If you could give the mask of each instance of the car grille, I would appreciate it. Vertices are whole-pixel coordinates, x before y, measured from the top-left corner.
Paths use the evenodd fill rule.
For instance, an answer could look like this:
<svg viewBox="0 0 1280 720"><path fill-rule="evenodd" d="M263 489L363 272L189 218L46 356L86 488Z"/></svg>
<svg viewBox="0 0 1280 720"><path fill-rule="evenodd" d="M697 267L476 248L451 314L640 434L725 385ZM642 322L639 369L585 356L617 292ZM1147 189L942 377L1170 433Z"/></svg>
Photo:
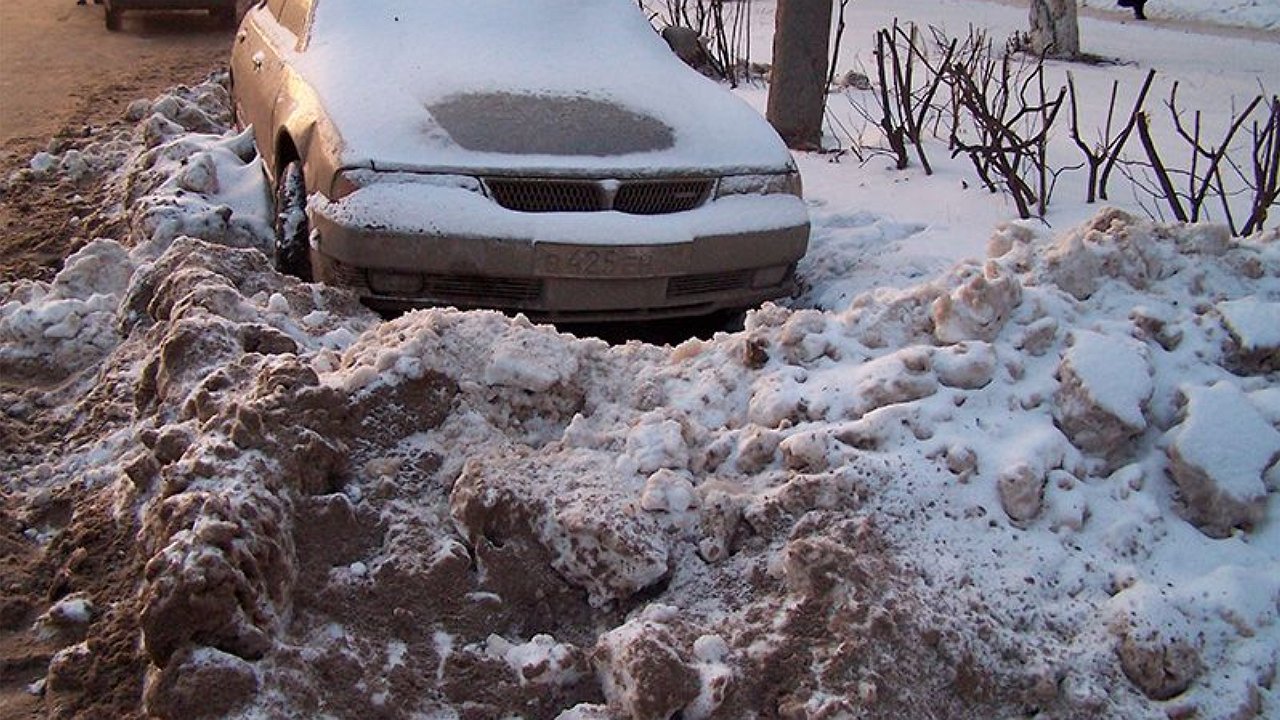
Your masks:
<svg viewBox="0 0 1280 720"><path fill-rule="evenodd" d="M498 300L512 302L521 302L537 300L542 296L542 281L535 278L509 278L426 275L424 279L424 294L429 297L450 301L483 303Z"/></svg>
<svg viewBox="0 0 1280 720"><path fill-rule="evenodd" d="M586 181L552 181L509 179L491 179L486 181L492 198L504 208L524 212L588 212L603 210L603 192L598 183Z"/></svg>
<svg viewBox="0 0 1280 720"><path fill-rule="evenodd" d="M750 286L754 273L753 269L683 276L671 278L668 283L667 296L672 298L727 291L746 288Z"/></svg>
<svg viewBox="0 0 1280 720"><path fill-rule="evenodd" d="M709 193L711 182L706 180L681 180L677 181L641 181L622 183L614 199L614 209L624 213L646 215L666 214L691 210L701 205Z"/></svg>
<svg viewBox="0 0 1280 720"><path fill-rule="evenodd" d="M505 209L522 212L589 212L613 210L629 214L656 215L688 211L700 206L709 196L713 183L712 179L635 180L619 182L587 180L555 180L532 178L486 178L485 182L491 197Z"/></svg>
<svg viewBox="0 0 1280 720"><path fill-rule="evenodd" d="M369 286L365 269L336 261L330 261L325 282L344 287L356 287L361 288Z"/></svg>
<svg viewBox="0 0 1280 720"><path fill-rule="evenodd" d="M513 278L402 273L397 275L399 287L392 287L371 277L370 270L332 261L326 282L388 297L426 297L435 301L463 304L481 304L494 301L521 302L535 301L541 298L543 291L543 281L538 278Z"/></svg>

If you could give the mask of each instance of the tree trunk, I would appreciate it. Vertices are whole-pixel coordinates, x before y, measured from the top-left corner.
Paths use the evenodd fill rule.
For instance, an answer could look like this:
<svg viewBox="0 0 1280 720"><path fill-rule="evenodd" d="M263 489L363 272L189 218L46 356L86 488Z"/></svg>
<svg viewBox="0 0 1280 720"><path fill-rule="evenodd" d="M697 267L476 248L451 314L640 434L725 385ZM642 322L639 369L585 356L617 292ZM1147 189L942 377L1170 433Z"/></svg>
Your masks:
<svg viewBox="0 0 1280 720"><path fill-rule="evenodd" d="M833 0L778 0L773 45L773 63L767 104L766 117L791 149L815 150L821 147L823 113L826 99L826 83Z"/></svg>
<svg viewBox="0 0 1280 720"><path fill-rule="evenodd" d="M1049 57L1071 59L1079 57L1080 49L1076 0L1030 0L1030 31L1029 36L1031 48L1035 53Z"/></svg>

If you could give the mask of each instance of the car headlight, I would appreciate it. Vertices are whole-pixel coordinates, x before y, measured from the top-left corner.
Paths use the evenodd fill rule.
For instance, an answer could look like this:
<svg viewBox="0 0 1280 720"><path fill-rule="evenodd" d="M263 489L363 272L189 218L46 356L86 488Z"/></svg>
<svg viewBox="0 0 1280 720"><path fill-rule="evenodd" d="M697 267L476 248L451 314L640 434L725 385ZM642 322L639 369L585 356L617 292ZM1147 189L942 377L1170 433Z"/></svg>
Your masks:
<svg viewBox="0 0 1280 720"><path fill-rule="evenodd" d="M400 172L382 172L364 168L354 168L341 171L336 175L332 185L332 200L336 201L364 187L376 184L411 184L460 189L483 194L482 185L476 177L458 175Z"/></svg>
<svg viewBox="0 0 1280 720"><path fill-rule="evenodd" d="M716 198L738 195L754 195L787 194L801 197L803 191L801 177L798 171L790 170L782 173L735 175L722 177L717 184Z"/></svg>

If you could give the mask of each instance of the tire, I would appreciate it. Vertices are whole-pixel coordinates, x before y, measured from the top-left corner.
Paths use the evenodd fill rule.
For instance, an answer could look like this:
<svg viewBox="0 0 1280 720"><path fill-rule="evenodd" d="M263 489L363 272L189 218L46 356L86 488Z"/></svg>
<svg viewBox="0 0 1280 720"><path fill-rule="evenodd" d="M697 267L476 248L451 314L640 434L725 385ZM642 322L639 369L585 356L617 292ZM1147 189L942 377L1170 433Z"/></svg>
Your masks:
<svg viewBox="0 0 1280 720"><path fill-rule="evenodd" d="M105 25L107 30L112 32L119 31L122 26L122 11L115 8L108 2L105 6Z"/></svg>
<svg viewBox="0 0 1280 720"><path fill-rule="evenodd" d="M310 259L309 222L306 213L306 192L301 161L296 160L287 164L278 176L275 191L275 233L274 264L278 270L308 282L312 280L312 271Z"/></svg>

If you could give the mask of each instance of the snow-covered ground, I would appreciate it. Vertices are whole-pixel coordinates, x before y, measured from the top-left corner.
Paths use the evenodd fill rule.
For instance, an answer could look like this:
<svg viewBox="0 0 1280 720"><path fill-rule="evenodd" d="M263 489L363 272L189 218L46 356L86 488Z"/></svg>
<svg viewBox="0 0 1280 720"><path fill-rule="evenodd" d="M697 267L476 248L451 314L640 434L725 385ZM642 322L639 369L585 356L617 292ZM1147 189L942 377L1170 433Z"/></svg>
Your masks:
<svg viewBox="0 0 1280 720"><path fill-rule="evenodd" d="M1155 20L1170 19L1269 30L1280 30L1280 15L1274 3L1262 0L1150 0L1144 8L1148 17ZM1128 15L1130 11L1105 0L1081 0L1079 6L1109 10Z"/></svg>
<svg viewBox="0 0 1280 720"><path fill-rule="evenodd" d="M11 492L33 498L70 486L134 536L135 585L68 595L46 615L66 624L134 622L145 653L147 710L159 716L489 718L842 718L847 717L1242 718L1280 715L1280 244L1274 231L1234 240L1220 226L1167 224L1146 218L1140 198L1119 191L1107 207L1084 205L1082 178L1064 176L1045 222L1019 222L1005 198L979 190L969 167L937 150L935 176L816 153L798 156L814 226L803 297L749 314L745 331L664 347L585 340L493 313L431 310L383 322L340 292L278 276L264 259L266 196L249 139L226 129L226 91L212 83L137 105L134 135L32 160L32 173L69 173L116 165L129 241L96 240L72 257L54 282L0 285L0 372L65 382L53 403L34 391L0 396L11 417L52 418L72 429L53 453L12 458ZM1276 29L1275 4L1193 0L1153 0L1150 24L1082 17L1084 49L1119 64L1050 66L1055 78L1070 70L1097 118L1114 78L1131 96L1148 67L1158 70L1153 99L1162 100L1174 80L1212 128L1246 97L1280 88L1280 43L1208 37L1158 26L1162 17L1205 19ZM842 68L870 67L868 37L896 17L962 34L972 22L999 38L1026 26L1023 8L957 0L860 0L850 5ZM69 644L34 687L54 706L71 706L105 641ZM756 48L767 48L771 8L754 14ZM761 108L766 90L747 86L739 94ZM53 529L32 524L29 538L49 543Z"/></svg>

